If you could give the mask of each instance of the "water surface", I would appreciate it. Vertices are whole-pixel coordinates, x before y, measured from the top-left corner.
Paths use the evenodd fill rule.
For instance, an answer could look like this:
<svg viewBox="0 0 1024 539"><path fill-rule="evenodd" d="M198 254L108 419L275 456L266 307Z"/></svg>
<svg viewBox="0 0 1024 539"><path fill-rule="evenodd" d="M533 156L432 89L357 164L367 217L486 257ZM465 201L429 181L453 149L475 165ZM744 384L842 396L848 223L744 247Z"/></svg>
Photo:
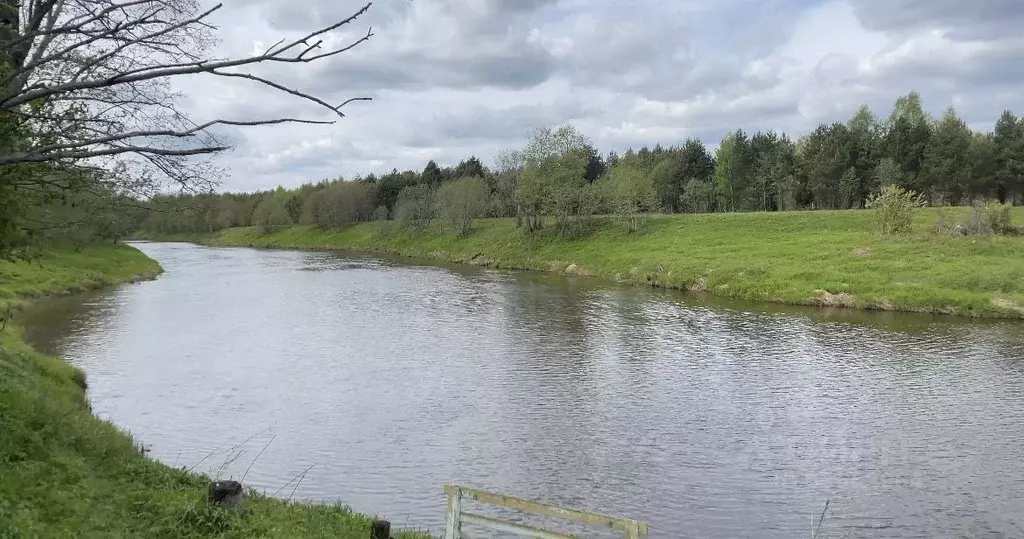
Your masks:
<svg viewBox="0 0 1024 539"><path fill-rule="evenodd" d="M45 303L27 317L30 340L63 357L87 371L92 408L139 438L164 462L246 482L285 497L342 501L357 510L385 515L399 526L443 528L443 483L455 481L529 498L646 520L654 537L807 537L826 500L832 501L819 537L1024 537L1024 447L1019 436L1024 420L1024 324L902 314L825 311L717 301L675 293L524 273L404 263L396 260L328 254L144 243L136 245L168 270L157 280Z"/></svg>

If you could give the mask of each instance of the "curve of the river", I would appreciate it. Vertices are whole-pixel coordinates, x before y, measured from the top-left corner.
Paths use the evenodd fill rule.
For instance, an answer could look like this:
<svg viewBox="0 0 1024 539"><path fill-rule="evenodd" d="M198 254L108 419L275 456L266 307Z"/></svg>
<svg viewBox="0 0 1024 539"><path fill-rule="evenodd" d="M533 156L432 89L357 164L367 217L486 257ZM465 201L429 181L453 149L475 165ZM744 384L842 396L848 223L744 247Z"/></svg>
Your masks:
<svg viewBox="0 0 1024 539"><path fill-rule="evenodd" d="M157 280L42 304L27 317L29 339L86 370L93 409L146 442L153 456L169 463L238 479L284 497L342 501L357 510L389 516L396 526L443 528L443 483L457 481L510 494L646 520L654 537L807 537L826 500L832 500L819 537L1024 537L1024 325L918 315L833 312L714 301L698 297L533 274L406 263L387 259L304 252L209 248L186 244L137 244L168 270Z"/></svg>

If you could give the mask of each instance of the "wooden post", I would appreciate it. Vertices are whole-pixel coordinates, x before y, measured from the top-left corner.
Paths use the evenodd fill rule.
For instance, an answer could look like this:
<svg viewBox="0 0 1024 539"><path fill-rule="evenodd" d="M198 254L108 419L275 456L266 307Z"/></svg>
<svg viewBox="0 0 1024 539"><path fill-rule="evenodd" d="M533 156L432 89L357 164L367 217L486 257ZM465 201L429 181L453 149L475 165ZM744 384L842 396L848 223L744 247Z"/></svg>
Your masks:
<svg viewBox="0 0 1024 539"><path fill-rule="evenodd" d="M374 520L371 524L371 535L370 539L391 539L390 529L391 525L389 521L385 520Z"/></svg>
<svg viewBox="0 0 1024 539"><path fill-rule="evenodd" d="M446 485L445 490L447 497L446 524L444 539L461 539L461 490L456 485Z"/></svg>

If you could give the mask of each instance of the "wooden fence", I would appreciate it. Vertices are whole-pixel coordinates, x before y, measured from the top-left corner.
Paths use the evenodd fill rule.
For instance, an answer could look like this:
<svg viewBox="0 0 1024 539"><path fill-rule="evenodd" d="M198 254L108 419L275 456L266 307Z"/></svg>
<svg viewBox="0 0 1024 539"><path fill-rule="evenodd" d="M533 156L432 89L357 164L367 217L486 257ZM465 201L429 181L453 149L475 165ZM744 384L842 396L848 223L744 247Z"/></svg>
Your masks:
<svg viewBox="0 0 1024 539"><path fill-rule="evenodd" d="M477 526L488 529L538 539L577 539L576 537L462 511L462 501L466 499L488 504L514 509L539 516L560 518L582 523L597 527L622 531L625 539L637 539L648 534L647 524L635 520L618 518L602 514L561 508L537 502L509 496L492 493L464 486L451 484L445 486L447 501L446 526L444 539L472 539L480 536L472 533L472 527ZM470 530L462 529L465 524L470 525Z"/></svg>

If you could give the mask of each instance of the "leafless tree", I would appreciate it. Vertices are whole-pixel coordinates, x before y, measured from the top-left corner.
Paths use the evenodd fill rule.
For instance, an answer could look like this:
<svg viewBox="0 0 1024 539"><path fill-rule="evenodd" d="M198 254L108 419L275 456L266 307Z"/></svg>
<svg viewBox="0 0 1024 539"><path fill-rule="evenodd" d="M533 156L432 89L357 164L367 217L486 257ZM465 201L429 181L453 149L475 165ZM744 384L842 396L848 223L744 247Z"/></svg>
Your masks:
<svg viewBox="0 0 1024 539"><path fill-rule="evenodd" d="M204 9L193 0L0 0L0 130L0 166L45 164L50 172L67 166L122 172L137 185L142 177L164 176L187 188L202 187L211 174L192 158L218 153L229 148L210 131L217 126L254 126L285 123L326 124L334 121L283 117L193 119L180 110L172 80L189 76L207 76L238 79L270 88L292 99L304 100L339 117L349 102L370 99L356 96L336 104L253 71L259 65L304 64L326 60L358 47L372 36L370 29L339 45L340 35L372 6L368 2L349 16L293 39L283 39L261 53L235 58L212 57L215 29L208 20L222 5Z"/></svg>

